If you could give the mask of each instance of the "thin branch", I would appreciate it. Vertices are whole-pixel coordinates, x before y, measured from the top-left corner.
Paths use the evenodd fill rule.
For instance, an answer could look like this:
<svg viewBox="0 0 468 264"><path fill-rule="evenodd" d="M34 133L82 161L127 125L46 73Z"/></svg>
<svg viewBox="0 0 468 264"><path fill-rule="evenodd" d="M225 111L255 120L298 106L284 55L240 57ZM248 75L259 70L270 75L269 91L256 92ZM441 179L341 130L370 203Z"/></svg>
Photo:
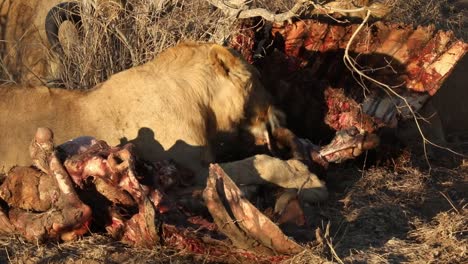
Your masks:
<svg viewBox="0 0 468 264"><path fill-rule="evenodd" d="M263 8L246 9L246 6L237 7L231 6L227 4L222 0L209 0L210 3L218 8L223 11L226 15L230 16L235 16L236 18L243 19L255 17L259 16L268 21L273 22L282 22L290 19L297 16L299 12L305 5L310 0L297 0L293 7L289 10L283 13L275 14Z"/></svg>
<svg viewBox="0 0 468 264"><path fill-rule="evenodd" d="M311 5L315 7L315 9L322 11L322 10L328 13L333 13L337 12L342 13L351 13L360 12L368 10L368 8L367 6L363 6L358 8L350 9L336 8L338 7L323 6L312 1L311 0Z"/></svg>
<svg viewBox="0 0 468 264"><path fill-rule="evenodd" d="M367 75L357 68L353 59L350 57L349 52L351 46L358 34L362 29L367 22L370 17L372 12L368 8L366 16L362 22L352 35L346 46L344 55L343 59L346 66L349 70L372 82L376 84L380 87L386 92L391 94L403 101L403 102L408 109L415 123L422 140L423 144L423 148L425 156L426 161L430 169L432 168L428 159L426 143L431 145L450 152L453 154L458 155L462 157L466 157L466 156L449 148L439 145L429 140L425 135L418 120L418 116L415 112L406 98L398 93L388 85L377 80Z"/></svg>
<svg viewBox="0 0 468 264"><path fill-rule="evenodd" d="M443 192L439 191L439 192L449 203L455 211L459 214L460 214L460 212L453 203L451 199L445 194Z"/></svg>
<svg viewBox="0 0 468 264"><path fill-rule="evenodd" d="M329 234L330 234L330 229L331 225L329 220L326 227L325 236L324 234L325 241L330 250L330 251L332 255L338 263L343 264L345 264L344 263L338 255L334 248L332 241L332 240Z"/></svg>

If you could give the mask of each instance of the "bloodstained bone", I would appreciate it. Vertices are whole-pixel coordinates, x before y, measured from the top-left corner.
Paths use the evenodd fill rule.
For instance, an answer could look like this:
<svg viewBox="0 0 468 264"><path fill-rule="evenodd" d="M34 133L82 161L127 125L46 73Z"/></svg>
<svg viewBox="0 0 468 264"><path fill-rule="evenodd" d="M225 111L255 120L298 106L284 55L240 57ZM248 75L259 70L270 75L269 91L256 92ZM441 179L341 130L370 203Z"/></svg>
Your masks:
<svg viewBox="0 0 468 264"><path fill-rule="evenodd" d="M210 167L210 171L206 188L204 192L204 197L206 204L216 223L221 230L233 241L234 245L240 248L248 249L255 248L255 251L267 254L273 254L277 253L284 254L295 254L300 252L304 249L298 244L284 235L277 225L272 222L247 200L242 195L240 190L226 174L219 165L213 164Z"/></svg>
<svg viewBox="0 0 468 264"><path fill-rule="evenodd" d="M350 126L349 128L340 130L336 132L335 136L330 143L324 146L318 146L306 139L300 138L294 135L292 131L282 128L276 129L273 134L274 138L279 145L287 146L289 149L290 156L285 157L299 160L306 164L312 172L317 169L317 165L326 169L329 163L339 163L346 160L355 158L362 154L365 151L376 148L381 141L377 135L355 127L356 126Z"/></svg>
<svg viewBox="0 0 468 264"><path fill-rule="evenodd" d="M48 173L49 169L49 160L48 160L52 153L54 149L53 140L53 134L51 130L46 128L38 128L36 132L35 136L30 144L29 148L30 156L31 156L33 165L44 173Z"/></svg>
<svg viewBox="0 0 468 264"><path fill-rule="evenodd" d="M373 132L382 126L395 127L399 119L413 118L407 104L400 98L388 94L378 85L350 71L343 62L344 52L353 34L360 25L349 23L327 23L322 20L302 19L292 23L286 22L272 25L270 40L255 32L261 32L249 19L241 27L241 34L232 38L230 45L249 58L256 58L255 62L261 71L264 84L277 101L277 105L285 112L288 119L288 125L298 136L308 138L317 144L330 140L334 132L354 126L369 133ZM359 32L349 47L349 54L359 70L382 83L387 84L407 101L413 110L417 111L434 95L468 49L468 44L455 38L451 32L436 31L434 26L414 26L383 22L370 23ZM250 48L254 42L256 49L264 52L255 56Z"/></svg>
<svg viewBox="0 0 468 264"><path fill-rule="evenodd" d="M102 195L107 201L106 206L93 208L93 212L105 215L103 227L114 237L132 245L150 247L162 241L177 248L182 245L197 252L215 252L199 236L184 228L159 222L159 217L171 215L177 210L177 204L169 199L165 193L180 185L188 184L189 180L180 176L180 170L167 161L152 165L146 186L140 183L144 180L135 170L135 158L130 145L120 148L111 148L106 144L87 137L82 140L76 140L59 147L59 153L55 154L51 140L53 135L46 130L40 130L31 144L33 163L37 168L14 168L0 188L0 194L10 207L8 214L0 213L0 219L4 224L0 232L19 232L31 240L57 239L66 240L74 239L87 231L91 211L72 190L92 189L88 195ZM291 102L303 98L305 104L296 109L317 111L314 106L303 107L314 100L325 105L323 122L338 132L329 144L321 147L299 138L294 139L296 157L304 162L314 162L326 167L329 162L338 162L355 157L378 144L378 138L372 133L378 128L393 122L393 114L381 105L393 105L391 101L384 104L372 91L369 96L368 105L361 112L362 94L361 87L353 92L352 87L340 88L349 83L351 75L334 80L335 86L316 79L330 79L346 72L340 60L342 53L336 53L337 57L333 59L319 53L304 53L312 51L324 53L333 50L342 49L357 26L319 25L315 22L297 22L295 30L278 31L286 41L283 52L277 51L271 67L275 67L278 72L269 76L287 76L271 86L278 98ZM439 32L435 33L429 28L420 27L415 29L377 24L368 32L368 42L358 41L351 47L351 51L362 56L376 51L386 55L391 50L396 52L386 59L398 58L407 71L407 75L388 68L382 69L377 77L392 84L405 84L399 90L407 89L406 98L417 98L413 101L416 109L423 104L416 99L422 96L417 91L432 96L466 49L466 44L454 40L450 34ZM301 213L295 200L291 199L286 202L281 211L279 222L288 221ZM231 239L238 239L238 243L247 244L262 238L257 229L236 237L231 234ZM298 112L312 130L317 124L316 119L310 119L308 113ZM264 245L253 249L263 253L272 251ZM63 170L57 155L66 162L67 171ZM369 56L367 63L372 66L378 58ZM196 226L210 226L203 221L191 222ZM67 172L77 186L73 186L68 178ZM245 213L236 206L236 212L241 215ZM163 236L155 228L165 230ZM239 231L234 229L225 233ZM205 229L213 232L213 228ZM228 214L222 217L232 217Z"/></svg>
<svg viewBox="0 0 468 264"><path fill-rule="evenodd" d="M287 259L285 255L273 256L273 251L259 250L259 247L244 249L233 249L230 241L219 233L219 228L202 217L194 217L180 211L177 204L157 187L172 189L179 185L184 187L186 179L175 179L179 177L187 177L187 172L168 161L155 164L144 170L148 175L150 185L143 185L136 169L136 157L133 153L131 143L121 147L109 147L104 141L96 141L92 144L85 144L69 152L63 146L56 148L65 159L65 169L58 158L53 142L53 132L47 129L40 128L31 144L32 159L38 160L42 170L32 167L14 167L3 180L0 189L1 198L8 204L8 216L0 211L1 234L21 233L27 240L34 242L51 240L64 241L74 240L88 232L98 220L112 237L130 245L150 248L160 244L205 257L209 253L211 260L225 260L261 263L274 263ZM288 252L286 248L280 249L277 253L292 254L298 251ZM261 229L257 229L249 236L258 237L261 233ZM258 210L256 218L269 221ZM284 236L276 225L269 223L278 230L277 236ZM83 203L82 199L89 202L90 207ZM100 199L105 199L104 203L96 202ZM180 218L172 224L173 218ZM91 212L96 217L91 219Z"/></svg>
<svg viewBox="0 0 468 264"><path fill-rule="evenodd" d="M263 255L276 253L293 254L301 250L298 244L284 236L278 228L242 196L239 190L217 166L213 165L210 177L211 184L204 192L207 205L211 210L217 226L202 217L198 218L183 214L176 203L165 194L180 186L188 185L191 178L173 163L166 161L148 165L147 175L139 174L131 145L113 149L104 142L86 136L66 143L54 150L52 131L40 128L30 147L34 167L15 167L0 186L0 196L9 206L8 215L0 210L0 233L22 233L29 241L60 240L73 240L87 232L91 222L91 209L96 220L96 215L103 216L103 226L113 237L131 245L149 247L160 244L202 255L209 254L212 259L226 260L226 256L254 262L273 262L284 260L287 256L270 257ZM383 107L379 95L371 92L368 106L361 111L362 95L361 86L346 86L352 77L340 63L343 54L339 52L330 58L330 51L343 50L357 26L328 25L315 21L299 21L292 25L274 27L273 32L283 36L284 49L276 52L275 63L269 63L280 73L269 76L288 76L279 81L275 80L272 88L276 97L295 103L301 116L314 130L317 124L304 110L318 111L309 103L314 100L325 104L323 121L337 132L330 144L321 147L303 139L292 137L288 146L294 149L293 156L306 163L316 163L326 167L329 162L338 162L355 157L378 144L378 138L371 132L394 121L394 113ZM466 51L466 44L455 40L449 33L436 32L430 27L411 28L378 23L361 33L350 50L356 58L365 57L366 66L372 67L381 58L398 60L407 71L396 72L390 67L381 68L374 77L390 84L401 85L405 98L425 99L436 92L455 64ZM303 213L297 196L286 196L284 201L279 201L276 219L280 224L297 220L296 225L303 225ZM235 38L237 47L253 61L254 34L246 32L243 36ZM91 197L102 196L106 203L93 205L92 209L84 203L84 192ZM250 250L233 249L229 241L210 234L223 231L236 245ZM184 225L175 225L168 220L172 217L186 217ZM417 110L422 103L413 99L411 103ZM365 56L373 53L389 55L381 57ZM321 89L322 97L316 97L317 89ZM303 98L304 106L297 103L298 98ZM330 80L335 86L317 79ZM60 162L65 160L66 172Z"/></svg>
<svg viewBox="0 0 468 264"><path fill-rule="evenodd" d="M0 188L0 197L15 206L9 210L8 216L12 226L27 239L31 241L44 241L50 239L67 241L75 239L87 232L92 213L90 207L81 202L67 173L53 150L53 133L48 129L39 127L30 146L30 152L33 162L41 171L26 167L16 167L11 170L7 178ZM28 179L31 175L36 178ZM30 199L37 199L37 203Z"/></svg>
<svg viewBox="0 0 468 264"><path fill-rule="evenodd" d="M118 239L127 244L145 247L152 247L159 242L158 228L156 227L158 220L157 209L161 201L161 194L155 194L156 190L151 190L151 188L141 185L137 178L134 155L132 151L133 147L131 144L127 144L120 148L111 148L104 141L99 141L95 144L90 146L87 151L73 156L65 161L65 165L75 183L82 189L89 187L84 184L94 186L97 193L104 196L112 205L110 208L101 208L109 211L108 220L105 224L105 228L114 238ZM118 211L119 207L126 208L135 207L137 212L128 219Z"/></svg>
<svg viewBox="0 0 468 264"><path fill-rule="evenodd" d="M0 197L9 205L8 216L2 212L0 218L4 224L0 232L5 233L19 232L30 241L58 240L69 241L83 235L94 225L100 226L113 237L130 245L148 247L163 243L169 244L177 248L171 241L180 242L185 238L183 243L194 252L211 252L210 246L202 242L211 233L220 231L229 236L235 245L261 255L270 255L274 253L291 254L302 250L299 245L285 237L281 230L244 198L240 195L240 191L224 172L213 165L211 169L209 184L203 193L206 204L218 225L215 227L203 218L196 219L179 209L178 205L164 191L179 187L186 188L187 172L171 162L167 161L146 166L144 171L149 181L144 179L137 171L136 157L131 144L120 147L110 147L103 141L96 141L92 144L86 144L67 153L68 148L62 146L57 148L66 159L63 166L54 148L52 131L41 127L31 143L30 151L34 164L38 167L14 167L4 179L0 188ZM291 148L293 157L307 163L318 162L314 154L318 154L323 162L353 158L358 152L374 146L368 135L359 133L356 129L337 134L336 138L327 146L319 147L303 139L298 138L288 130L278 128L274 136L278 142ZM304 225L303 213L296 195L279 198L275 217L280 223L293 222L298 225ZM184 226L190 226L199 230L200 234L194 233ZM177 227L171 224L172 219L176 219ZM177 234L166 231L178 229ZM230 224L221 224L222 221L233 222ZM242 219L242 223L237 223L235 219ZM150 185L143 185L142 181L146 181ZM205 238L200 237L203 232ZM89 206L81 201L88 202Z"/></svg>
<svg viewBox="0 0 468 264"><path fill-rule="evenodd" d="M369 54L380 54L389 56L395 61L404 66L403 71L398 72L398 69L378 69L376 66L374 76L384 83L392 85L404 84L407 89L419 92L425 91L432 95L438 90L455 65L463 56L468 48L468 44L456 39L452 32L435 31L433 26L420 26L416 27L398 24L386 23L378 21L363 29L356 37L350 48L350 52L363 56ZM331 51L344 50L351 36L355 31L358 25L342 24L327 24L311 19L309 20L301 20L291 24L277 24L273 26L272 35L279 34L284 40L284 51L287 56L293 57L299 60L297 64L301 67L307 66L315 69L315 73L321 73L317 78L339 81L336 77L341 76L339 70L326 53ZM377 63L378 57L371 57L361 66L372 67ZM341 53L335 62L342 62ZM310 56L314 56L314 60L310 61Z"/></svg>
<svg viewBox="0 0 468 264"><path fill-rule="evenodd" d="M353 128L338 131L335 136L333 140L327 145L322 147L319 152L320 156L327 160L327 162L339 163L345 160L352 159L357 157L367 150L373 149L377 147L380 141L379 137L377 135L365 132L359 132L355 127L351 127Z"/></svg>

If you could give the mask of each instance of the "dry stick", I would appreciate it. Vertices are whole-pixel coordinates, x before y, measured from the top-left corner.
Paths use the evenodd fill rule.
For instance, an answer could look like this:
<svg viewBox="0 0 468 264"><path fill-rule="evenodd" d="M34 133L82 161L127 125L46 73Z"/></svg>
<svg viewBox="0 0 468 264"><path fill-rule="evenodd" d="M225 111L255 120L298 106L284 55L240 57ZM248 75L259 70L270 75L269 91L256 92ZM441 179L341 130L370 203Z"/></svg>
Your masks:
<svg viewBox="0 0 468 264"><path fill-rule="evenodd" d="M297 0L292 8L285 12L277 14L275 14L268 10L263 8L259 8L249 9L247 5L250 2L246 0L243 1L239 4L234 5L234 4L231 5L224 0L208 0L209 4L210 3L219 9L226 15L228 16L228 20L231 19L245 19L255 17L261 17L266 20L270 22L277 23L286 21L290 20L294 17L297 17L301 10L311 4L315 9L324 10L327 15L334 20L340 23L345 23L329 15L329 13L338 12L348 12L350 13L363 11L369 8L365 6L352 9L346 9L331 7L325 7L320 4L315 2L311 0ZM232 23L228 23L226 27L230 27ZM216 43L218 41L215 39Z"/></svg>
<svg viewBox="0 0 468 264"><path fill-rule="evenodd" d="M129 50L132 61L132 63L133 67L137 66L136 57L130 44L129 43L128 39L126 37L121 31L121 30L116 27L115 26L114 30L117 34L122 42L124 43L125 47Z"/></svg>
<svg viewBox="0 0 468 264"><path fill-rule="evenodd" d="M426 143L431 145L450 152L454 154L463 157L467 156L451 149L437 144L429 140L424 134L421 127L417 116L413 109L409 103L406 98L399 94L395 91L388 85L377 80L367 75L358 69L353 62L353 59L349 55L349 50L351 45L358 34L362 29L367 22L371 15L371 11L367 8L367 13L365 18L356 30L352 35L346 46L345 52L343 60L347 68L351 71L356 73L362 77L368 80L373 82L383 89L386 93L390 93L403 101L406 106L409 110L414 120L418 130L422 139L424 154L426 162L429 167L429 171L431 171L432 167L429 161L427 153Z"/></svg>
<svg viewBox="0 0 468 264"><path fill-rule="evenodd" d="M453 203L451 199L444 193L440 191L439 192L449 203L455 211L459 214L460 214L460 212Z"/></svg>
<svg viewBox="0 0 468 264"><path fill-rule="evenodd" d="M25 67L28 72L34 75L34 77L38 79L44 87L46 84L41 78L22 62L22 59L21 61L21 65ZM18 45L22 42L24 38L31 30L28 30L27 31L23 33L19 39L15 44L15 49L17 50L19 49ZM17 83L13 78L9 72L9 71L6 70L5 72L13 83ZM3 59L1 62L2 66L2 68L6 69L6 67L7 66L3 65ZM35 27L33 30L35 29L37 31L39 30ZM7 54L7 56L10 56L10 54ZM7 41L3 41L1 42L5 42ZM18 54L15 55L18 56Z"/></svg>
<svg viewBox="0 0 468 264"><path fill-rule="evenodd" d="M234 16L239 19L243 19L255 17L259 16L268 21L273 22L282 22L290 19L296 16L300 9L304 7L304 4L311 0L297 0L293 7L289 10L283 13L275 14L263 8L246 9L242 9L243 6L236 8L227 4L222 0L209 0L210 3L220 9L226 14L230 16Z"/></svg>
<svg viewBox="0 0 468 264"><path fill-rule="evenodd" d="M5 247L4 249L6 253L8 261L10 262L8 263L13 263L10 257L10 255L7 248Z"/></svg>
<svg viewBox="0 0 468 264"><path fill-rule="evenodd" d="M331 228L330 220L327 224L325 234L324 236L326 243L328 246L331 252L333 257L337 260L338 263L343 264L345 264L344 263L338 255L335 250L332 243L330 236L330 226Z"/></svg>
<svg viewBox="0 0 468 264"><path fill-rule="evenodd" d="M326 13L337 12L346 12L350 13L364 11L368 9L367 7L361 7L353 9L344 9L332 7L325 7L320 4L310 0L297 0L293 7L287 11L283 12L284 13L275 14L270 11L263 8L244 9L245 5L244 6L236 7L230 5L226 3L222 0L209 0L210 3L220 9L226 14L230 16L235 16L239 19L243 19L255 17L259 16L268 21L277 23L279 22L283 22L297 16L299 11L308 4L312 5L315 9L329 11Z"/></svg>
<svg viewBox="0 0 468 264"><path fill-rule="evenodd" d="M466 157L466 155L455 151L449 148L444 147L429 140L424 134L420 125L416 114L407 100L407 99L396 92L388 85L381 82L367 75L357 68L353 62L353 60L349 55L349 51L350 47L357 35L362 29L370 17L372 12L369 8L365 6L354 9L344 9L332 7L324 7L312 1L304 0L298 0L292 8L284 13L274 14L263 8L249 9L235 8L226 4L221 0L210 0L210 3L217 7L227 14L232 16L237 14L237 18L249 18L259 16L271 22L282 22L291 18L297 15L296 13L303 7L305 3L310 3L317 9L321 8L333 12L357 12L367 10L366 16L351 37L346 47L343 59L346 66L350 71L355 72L362 78L372 81L381 87L388 95L392 94L403 101L406 106L409 110L414 120L423 142L424 155L430 171L432 168L429 161L427 153L427 144L440 148L462 157Z"/></svg>
<svg viewBox="0 0 468 264"><path fill-rule="evenodd" d="M318 4L313 1L311 1L311 5L314 6L315 9L327 11L330 13L338 12L341 13L350 13L359 12L363 11L368 10L368 7L364 6L358 8L352 9L345 9L334 7L329 7L323 6L320 4Z"/></svg>
<svg viewBox="0 0 468 264"><path fill-rule="evenodd" d="M3 72L8 79L9 80L3 80L5 79L0 80L3 83L9 83L16 84L16 82L8 69L7 69L5 64L2 58L0 58L0 67L3 71Z"/></svg>
<svg viewBox="0 0 468 264"><path fill-rule="evenodd" d="M9 79L8 81L12 83L17 83L14 80L12 75L7 68L2 57L0 57L0 66L4 73ZM5 48L6 44L7 46L7 41L3 40L0 40L0 45L3 44ZM7 54L3 57L9 56L11 55ZM1 80L4 81L6 82L6 80Z"/></svg>

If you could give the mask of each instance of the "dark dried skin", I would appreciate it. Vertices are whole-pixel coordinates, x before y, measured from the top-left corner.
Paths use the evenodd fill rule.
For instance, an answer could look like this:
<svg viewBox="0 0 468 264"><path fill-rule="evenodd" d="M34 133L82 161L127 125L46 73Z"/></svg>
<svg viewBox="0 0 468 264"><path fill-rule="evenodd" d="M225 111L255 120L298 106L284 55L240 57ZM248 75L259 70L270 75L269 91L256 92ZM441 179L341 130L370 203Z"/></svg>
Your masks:
<svg viewBox="0 0 468 264"><path fill-rule="evenodd" d="M13 167L10 171L8 176L0 187L0 198L7 202L9 206L26 210L30 210L34 211L43 212L51 209L56 201L59 194L59 190L54 178L50 175L37 170L37 169L30 167Z"/></svg>

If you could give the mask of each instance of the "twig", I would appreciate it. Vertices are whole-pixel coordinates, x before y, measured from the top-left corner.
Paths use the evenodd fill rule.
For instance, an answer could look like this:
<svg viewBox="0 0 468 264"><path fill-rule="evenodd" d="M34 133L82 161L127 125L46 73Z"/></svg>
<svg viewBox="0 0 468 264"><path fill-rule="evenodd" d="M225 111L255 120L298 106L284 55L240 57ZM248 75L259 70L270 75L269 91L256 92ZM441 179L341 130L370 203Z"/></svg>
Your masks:
<svg viewBox="0 0 468 264"><path fill-rule="evenodd" d="M455 206L451 200L447 195L440 191L439 192L449 203L455 211L459 214L460 214L460 212Z"/></svg>
<svg viewBox="0 0 468 264"><path fill-rule="evenodd" d="M7 248L5 247L4 249L6 253L7 258L9 262L9 263L13 263L10 257L10 255Z"/></svg>
<svg viewBox="0 0 468 264"><path fill-rule="evenodd" d="M128 39L126 37L119 28L115 27L113 27L114 30L117 34L120 40L124 43L125 47L129 50L133 66L134 67L138 65L136 61L136 57L130 44L129 43Z"/></svg>
<svg viewBox="0 0 468 264"><path fill-rule="evenodd" d="M427 153L427 144L443 149L452 153L459 156L466 157L466 155L455 151L451 149L437 144L431 141L425 136L418 119L418 117L411 106L406 98L398 93L388 85L377 80L367 75L357 68L353 59L350 57L349 52L350 48L356 37L370 18L372 12L368 9L365 17L362 22L352 35L346 46L345 51L343 58L344 63L349 70L357 74L361 77L370 81L376 84L384 90L387 94L389 93L393 95L403 101L405 105L408 109L415 123L422 140L424 153L425 158L430 170L432 169Z"/></svg>
<svg viewBox="0 0 468 264"><path fill-rule="evenodd" d="M320 10L329 11L326 13L332 13L336 12L343 13L351 13L360 12L368 10L368 7L364 6L358 8L350 9L344 9L335 7L323 6L312 1L311 0L311 5L315 7L316 9Z"/></svg>
<svg viewBox="0 0 468 264"><path fill-rule="evenodd" d="M330 251L331 252L333 257L335 258L338 263L343 264L345 264L344 263L338 255L335 250L333 245L329 233L330 235L330 227L331 225L329 221L327 224L325 233L324 238L328 247L329 247Z"/></svg>
<svg viewBox="0 0 468 264"><path fill-rule="evenodd" d="M308 0L297 0L293 7L289 10L283 13L275 14L263 8L245 9L245 4L244 6L236 7L226 4L224 0L209 0L210 3L223 11L227 15L231 17L234 16L239 19L243 19L255 17L259 16L268 21L273 22L282 22L290 19L296 16L301 9L306 5L304 4L311 1Z"/></svg>

